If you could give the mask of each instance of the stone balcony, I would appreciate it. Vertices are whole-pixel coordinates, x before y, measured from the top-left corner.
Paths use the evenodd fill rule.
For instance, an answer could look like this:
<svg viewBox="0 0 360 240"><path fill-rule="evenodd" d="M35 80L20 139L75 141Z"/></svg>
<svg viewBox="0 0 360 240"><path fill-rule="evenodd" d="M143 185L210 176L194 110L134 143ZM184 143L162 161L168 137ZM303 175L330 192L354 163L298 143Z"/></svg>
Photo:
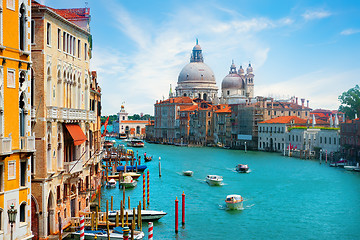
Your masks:
<svg viewBox="0 0 360 240"><path fill-rule="evenodd" d="M12 139L10 138L1 137L0 140L0 155L7 155L12 153Z"/></svg>
<svg viewBox="0 0 360 240"><path fill-rule="evenodd" d="M50 106L52 107L47 107L47 119L48 119L67 122L76 121L88 121L95 122L96 120L96 116L94 111L90 111L81 109L63 108L61 108Z"/></svg>
<svg viewBox="0 0 360 240"><path fill-rule="evenodd" d="M83 161L81 160L77 161L67 162L64 162L64 168L67 173L72 174L77 172L81 172L83 169L82 164L83 166Z"/></svg>
<svg viewBox="0 0 360 240"><path fill-rule="evenodd" d="M30 136L28 137L20 137L20 149L21 151L30 152L34 152L35 150L35 138L34 136Z"/></svg>

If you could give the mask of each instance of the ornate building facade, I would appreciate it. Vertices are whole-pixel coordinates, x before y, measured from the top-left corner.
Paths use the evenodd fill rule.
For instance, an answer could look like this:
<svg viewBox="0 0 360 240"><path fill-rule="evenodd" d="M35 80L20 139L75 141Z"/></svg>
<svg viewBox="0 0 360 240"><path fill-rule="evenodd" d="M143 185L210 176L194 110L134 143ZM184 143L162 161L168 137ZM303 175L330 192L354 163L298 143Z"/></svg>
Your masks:
<svg viewBox="0 0 360 240"><path fill-rule="evenodd" d="M100 171L100 167L95 168L91 159L95 152L95 141L92 141L94 134L98 141L99 135L97 122L99 118L97 111L98 107L99 94L95 92L91 93L93 105L90 109L90 88L95 86L90 74L89 69L91 38L89 25L90 21L90 8L68 9L54 9L32 1L32 20L33 24L32 55L34 66L33 79L36 89L35 106L37 106L33 129L36 135L36 155L33 162L32 181L32 230L35 235L34 239L47 239L69 226L72 217L78 217L81 211L90 211L90 193L95 190L90 179Z"/></svg>

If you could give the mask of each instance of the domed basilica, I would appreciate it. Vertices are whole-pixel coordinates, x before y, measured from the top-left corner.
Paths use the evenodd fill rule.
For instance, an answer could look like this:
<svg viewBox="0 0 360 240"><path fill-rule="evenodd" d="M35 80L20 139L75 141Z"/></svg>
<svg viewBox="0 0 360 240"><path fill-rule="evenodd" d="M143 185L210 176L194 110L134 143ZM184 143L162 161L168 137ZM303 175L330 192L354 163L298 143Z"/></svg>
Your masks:
<svg viewBox="0 0 360 240"><path fill-rule="evenodd" d="M213 72L209 66L205 64L203 58L202 54L202 50L197 41L192 51L192 54L190 59L190 63L185 66L180 73L178 78L177 87L175 88L177 96L187 96L193 98L198 98L215 103L219 102L218 101L217 93L219 88L216 85L215 77Z"/></svg>
<svg viewBox="0 0 360 240"><path fill-rule="evenodd" d="M214 74L210 67L203 62L202 50L197 40L191 54L190 63L183 68L178 77L177 87L175 88L177 97L183 96L187 96L191 98L198 98L217 104L219 103L234 104L243 102L254 97L254 84L253 80L254 78L253 69L250 63L246 71L246 75L241 65L239 70L237 71L234 62L232 62L229 73L222 81L220 100L217 94L218 90L216 83Z"/></svg>

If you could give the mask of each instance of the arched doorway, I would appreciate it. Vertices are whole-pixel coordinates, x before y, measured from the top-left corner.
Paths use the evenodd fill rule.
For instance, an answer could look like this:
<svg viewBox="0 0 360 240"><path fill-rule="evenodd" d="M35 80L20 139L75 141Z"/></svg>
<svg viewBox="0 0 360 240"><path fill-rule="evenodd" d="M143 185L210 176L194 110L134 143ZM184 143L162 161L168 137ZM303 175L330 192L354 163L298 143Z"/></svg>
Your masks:
<svg viewBox="0 0 360 240"><path fill-rule="evenodd" d="M35 198L32 195L31 197L31 229L33 236L34 234L33 240L38 240L39 238L39 220L38 209L38 205Z"/></svg>
<svg viewBox="0 0 360 240"><path fill-rule="evenodd" d="M50 191L48 199L47 210L47 225L48 235L51 235L54 231L55 216L54 215L54 198L52 192Z"/></svg>

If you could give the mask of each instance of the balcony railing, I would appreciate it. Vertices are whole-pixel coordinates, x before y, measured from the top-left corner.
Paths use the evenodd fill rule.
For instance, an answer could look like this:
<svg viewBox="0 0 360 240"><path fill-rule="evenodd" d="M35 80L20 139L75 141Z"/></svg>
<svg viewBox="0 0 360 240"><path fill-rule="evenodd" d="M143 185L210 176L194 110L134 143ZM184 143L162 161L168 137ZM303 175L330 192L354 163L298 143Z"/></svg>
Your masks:
<svg viewBox="0 0 360 240"><path fill-rule="evenodd" d="M83 162L82 160L78 160L80 161L64 162L64 167L66 171L66 172L71 174L82 171L83 167L82 168Z"/></svg>
<svg viewBox="0 0 360 240"><path fill-rule="evenodd" d="M0 140L0 154L3 155L7 154L11 154L12 150L12 140L11 138L7 138L1 137Z"/></svg>
<svg viewBox="0 0 360 240"><path fill-rule="evenodd" d="M35 138L34 136L30 136L28 137L20 137L20 149L23 151L35 151Z"/></svg>
<svg viewBox="0 0 360 240"><path fill-rule="evenodd" d="M81 109L62 108L52 107L47 107L47 118L49 119L62 120L64 121L77 120L91 121L95 122L96 120L96 116L94 111L89 111Z"/></svg>

